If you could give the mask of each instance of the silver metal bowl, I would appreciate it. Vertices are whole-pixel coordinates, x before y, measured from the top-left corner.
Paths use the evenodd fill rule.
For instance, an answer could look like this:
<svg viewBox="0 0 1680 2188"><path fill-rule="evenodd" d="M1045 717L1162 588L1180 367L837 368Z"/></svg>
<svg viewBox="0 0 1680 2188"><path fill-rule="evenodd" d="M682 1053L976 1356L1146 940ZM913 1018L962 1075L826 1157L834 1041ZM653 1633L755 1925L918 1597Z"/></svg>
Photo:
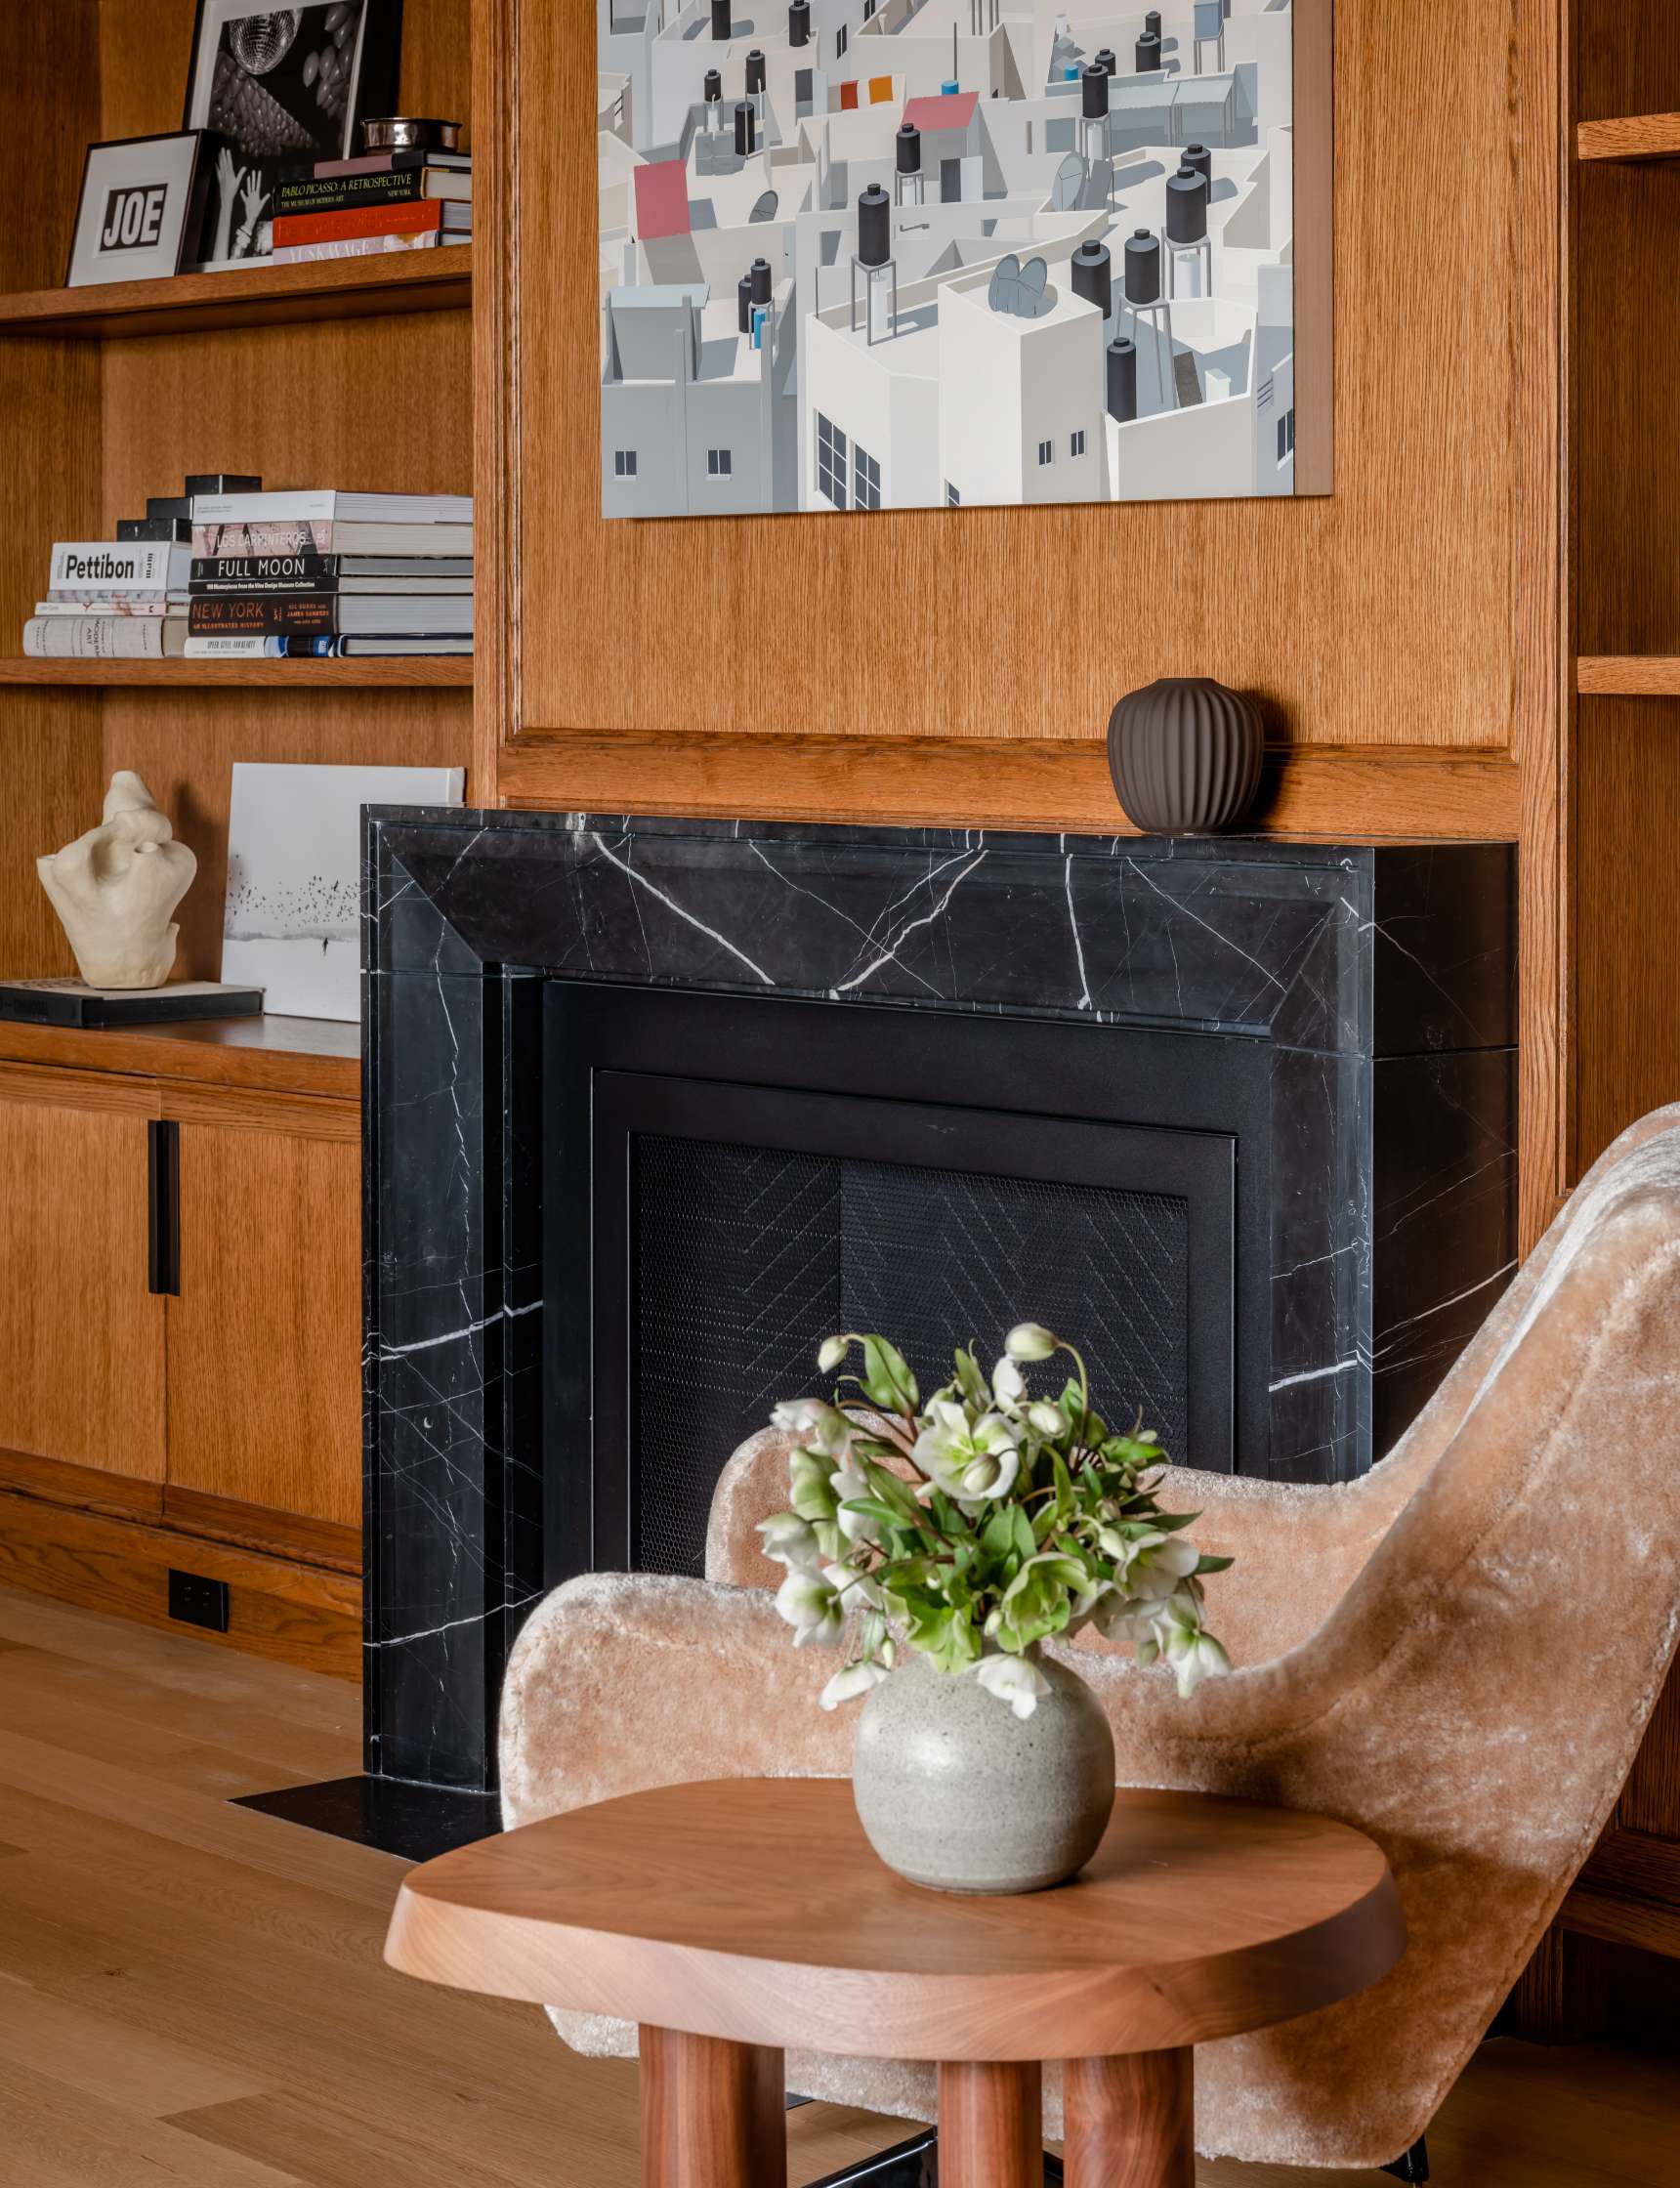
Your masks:
<svg viewBox="0 0 1680 2188"><path fill-rule="evenodd" d="M462 125L459 121L437 118L392 116L366 119L359 124L365 149L370 152L404 149L458 150Z"/></svg>

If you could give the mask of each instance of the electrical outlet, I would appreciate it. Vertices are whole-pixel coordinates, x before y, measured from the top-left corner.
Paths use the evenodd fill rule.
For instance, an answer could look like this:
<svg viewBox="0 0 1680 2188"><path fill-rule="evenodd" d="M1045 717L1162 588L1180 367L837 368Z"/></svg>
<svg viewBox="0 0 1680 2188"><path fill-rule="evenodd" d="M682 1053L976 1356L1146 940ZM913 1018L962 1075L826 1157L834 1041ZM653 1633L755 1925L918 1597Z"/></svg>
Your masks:
<svg viewBox="0 0 1680 2188"><path fill-rule="evenodd" d="M229 1586L225 1581L171 1568L168 1572L168 1614L170 1619L224 1634L229 1630Z"/></svg>

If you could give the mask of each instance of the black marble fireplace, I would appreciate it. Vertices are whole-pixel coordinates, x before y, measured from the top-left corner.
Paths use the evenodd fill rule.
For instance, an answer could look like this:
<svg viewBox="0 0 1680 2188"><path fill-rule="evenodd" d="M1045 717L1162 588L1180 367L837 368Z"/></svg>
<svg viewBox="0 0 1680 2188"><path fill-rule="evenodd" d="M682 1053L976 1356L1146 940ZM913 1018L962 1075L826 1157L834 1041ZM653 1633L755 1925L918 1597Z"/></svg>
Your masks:
<svg viewBox="0 0 1680 2188"><path fill-rule="evenodd" d="M369 817L365 888L367 1769L374 1779L481 1794L491 1788L500 1671L523 1616L550 1584L590 1565L693 1571L715 1472L773 1399L810 1386L814 1341L837 1325L904 1331L924 1367L1029 1313L1090 1337L1104 1389L1133 1395L1187 1462L1303 1481L1348 1479L1384 1453L1485 1314L1514 1263L1513 849L1505 845L1316 846L1244 839L1176 842L500 813L379 811Z"/></svg>

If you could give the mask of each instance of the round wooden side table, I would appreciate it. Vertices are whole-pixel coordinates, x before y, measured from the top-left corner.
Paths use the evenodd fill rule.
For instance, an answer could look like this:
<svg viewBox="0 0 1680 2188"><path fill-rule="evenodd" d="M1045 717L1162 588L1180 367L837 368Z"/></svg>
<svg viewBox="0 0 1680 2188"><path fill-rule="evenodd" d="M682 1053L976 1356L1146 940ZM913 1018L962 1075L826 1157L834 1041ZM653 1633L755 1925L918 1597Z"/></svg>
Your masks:
<svg viewBox="0 0 1680 2188"><path fill-rule="evenodd" d="M861 1834L847 1780L720 1780L652 1789L576 1810L443 1855L408 1874L394 1912L385 1957L399 1970L447 1985L617 2017L641 2024L643 2171L650 2188L785 2188L784 2048L938 2062L941 2188L1042 2188L1041 2062L1064 2060L1067 2188L1193 2188L1192 2046L1275 2023L1343 1999L1384 1975L1405 1949L1404 1921L1383 1852L1359 1830L1315 1815L1193 1793L1121 1789L1102 1847L1072 1883L1019 1898L951 1897L909 1884L882 1865Z"/></svg>

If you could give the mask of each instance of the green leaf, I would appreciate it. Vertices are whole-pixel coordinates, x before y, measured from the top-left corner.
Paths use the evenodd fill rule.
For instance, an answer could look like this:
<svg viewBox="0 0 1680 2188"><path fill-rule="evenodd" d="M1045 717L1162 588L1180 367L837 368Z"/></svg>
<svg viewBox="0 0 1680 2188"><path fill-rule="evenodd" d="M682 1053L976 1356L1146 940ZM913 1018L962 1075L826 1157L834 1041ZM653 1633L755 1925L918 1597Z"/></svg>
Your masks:
<svg viewBox="0 0 1680 2188"><path fill-rule="evenodd" d="M1235 1557L1214 1555L1204 1553L1199 1558L1196 1571L1197 1575L1221 1572L1230 1569L1236 1562Z"/></svg>
<svg viewBox="0 0 1680 2188"><path fill-rule="evenodd" d="M954 1353L957 1386L963 1398L984 1410L991 1408L992 1396L988 1382L972 1352L959 1347Z"/></svg>
<svg viewBox="0 0 1680 2188"><path fill-rule="evenodd" d="M1038 1546L1029 1516L1024 1507L1018 1504L1009 1507L1014 1535L1014 1546L1019 1556L1025 1561L1034 1557Z"/></svg>
<svg viewBox="0 0 1680 2188"><path fill-rule="evenodd" d="M903 1522L917 1527L925 1525L925 1517L909 1487L903 1478L873 1458L863 1461L864 1477L876 1498L893 1508Z"/></svg>
<svg viewBox="0 0 1680 2188"><path fill-rule="evenodd" d="M878 1498L863 1497L847 1500L840 1506L841 1510L865 1515L878 1522L891 1527L900 1526L903 1516Z"/></svg>
<svg viewBox="0 0 1680 2188"><path fill-rule="evenodd" d="M1050 1454L1055 1493L1055 1510L1058 1517L1065 1517L1075 1508L1075 1495L1071 1477L1065 1461L1059 1452L1052 1451Z"/></svg>
<svg viewBox="0 0 1680 2188"><path fill-rule="evenodd" d="M915 1379L902 1354L886 1340L875 1334L863 1338L864 1372L861 1378L862 1387L874 1403L887 1410L913 1414L919 1407L919 1391Z"/></svg>
<svg viewBox="0 0 1680 2188"><path fill-rule="evenodd" d="M837 1508L837 1500L832 1488L833 1461L815 1452L799 1450L792 1453L789 1462L790 1501L795 1515L812 1522L832 1518Z"/></svg>

